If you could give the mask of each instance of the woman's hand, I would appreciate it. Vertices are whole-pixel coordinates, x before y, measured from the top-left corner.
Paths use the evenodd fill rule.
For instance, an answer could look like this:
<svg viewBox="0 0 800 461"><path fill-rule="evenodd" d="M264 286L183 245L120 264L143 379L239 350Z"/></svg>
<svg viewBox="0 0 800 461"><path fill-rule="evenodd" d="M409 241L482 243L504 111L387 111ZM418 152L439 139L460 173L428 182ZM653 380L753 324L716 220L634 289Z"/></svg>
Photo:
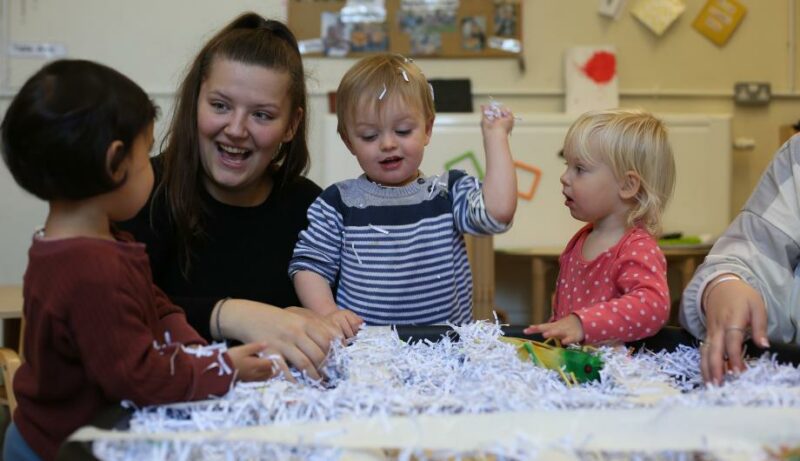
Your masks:
<svg viewBox="0 0 800 461"><path fill-rule="evenodd" d="M719 281L724 277L735 277L730 274L722 274L708 284L703 295L707 330L705 340L701 347L701 370L704 380L717 385L721 384L724 368L737 373L744 370L745 364L742 358L742 346L747 337L748 332L752 330L753 339L756 344L765 348L770 346L767 337L767 314L763 300L758 292L743 280L731 280Z"/></svg>
<svg viewBox="0 0 800 461"><path fill-rule="evenodd" d="M315 315L298 314L295 309L282 309L262 303L238 299L230 299L225 302L223 311L219 317L220 326L226 337L239 340L245 343L266 341L269 345L266 354L276 353L283 358L276 363L283 371L288 380L292 378L285 361L314 379L321 379L319 371L328 353L331 343L335 338L334 330L322 319Z"/></svg>

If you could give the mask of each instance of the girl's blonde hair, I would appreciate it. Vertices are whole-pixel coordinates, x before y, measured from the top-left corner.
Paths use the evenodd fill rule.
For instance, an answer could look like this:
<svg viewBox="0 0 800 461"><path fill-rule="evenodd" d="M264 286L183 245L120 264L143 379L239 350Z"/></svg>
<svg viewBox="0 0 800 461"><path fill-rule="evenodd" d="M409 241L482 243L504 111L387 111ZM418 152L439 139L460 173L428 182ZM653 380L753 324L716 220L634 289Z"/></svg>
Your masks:
<svg viewBox="0 0 800 461"><path fill-rule="evenodd" d="M337 131L344 140L348 139L347 126L352 124L355 120L357 112L373 113L380 105L399 96L404 106L416 108L422 112L426 123L431 123L435 116L432 88L419 68L409 59L397 54L380 54L364 58L351 67L342 78L336 93Z"/></svg>
<svg viewBox="0 0 800 461"><path fill-rule="evenodd" d="M668 141L666 129L662 121L647 112L639 110L614 109L583 113L570 127L565 138L565 148L582 160L589 163L605 162L611 168L618 180L624 179L626 172L633 172L640 177L640 189L635 197L636 203L628 214L627 221L629 226L639 225L655 236L661 232L661 216L674 189L675 177L675 165L672 151Z"/></svg>

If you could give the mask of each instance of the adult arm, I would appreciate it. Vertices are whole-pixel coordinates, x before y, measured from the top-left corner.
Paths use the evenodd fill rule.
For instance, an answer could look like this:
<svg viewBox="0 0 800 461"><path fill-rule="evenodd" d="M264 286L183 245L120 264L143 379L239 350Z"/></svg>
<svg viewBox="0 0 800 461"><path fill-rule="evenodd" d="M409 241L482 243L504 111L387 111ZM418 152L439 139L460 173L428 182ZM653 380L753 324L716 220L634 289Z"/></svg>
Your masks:
<svg viewBox="0 0 800 461"><path fill-rule="evenodd" d="M246 343L263 342L267 344L266 354L277 353L296 368L305 372L314 379L320 379L318 371L325 359L331 343L334 339L334 333L321 319L299 314L290 309L283 309L244 299L228 299L218 303L212 313L212 333L214 337L233 338ZM285 363L280 359L277 364L284 372L288 371Z"/></svg>
<svg viewBox="0 0 800 461"><path fill-rule="evenodd" d="M741 369L741 344L746 339L743 332L752 329L753 338L762 345L768 345L767 338L786 343L799 340L794 322L800 309L796 302L797 279L795 273L800 255L800 206L798 202L800 179L795 173L800 165L800 138L795 137L784 145L770 164L743 210L719 239L684 291L680 314L681 324L696 337L705 340L707 345L703 349L704 378L714 382L720 382L727 354L734 369ZM742 281L730 280L717 283L723 277L737 277Z"/></svg>

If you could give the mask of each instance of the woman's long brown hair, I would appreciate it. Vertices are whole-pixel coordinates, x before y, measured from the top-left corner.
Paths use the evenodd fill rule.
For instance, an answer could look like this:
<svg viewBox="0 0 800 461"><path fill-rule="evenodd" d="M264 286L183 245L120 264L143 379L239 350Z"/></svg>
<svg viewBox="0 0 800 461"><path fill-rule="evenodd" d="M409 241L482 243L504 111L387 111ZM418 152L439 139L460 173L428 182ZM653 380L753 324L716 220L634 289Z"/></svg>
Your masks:
<svg viewBox="0 0 800 461"><path fill-rule="evenodd" d="M163 176L155 191L153 203L160 202L167 207L170 224L174 227L180 251L180 261L182 274L188 278L191 264L192 247L203 238L206 210L201 197L204 173L200 159L199 136L197 127L198 101L201 85L208 76L215 59L221 58L250 65L255 65L289 73L289 92L291 103L290 113L294 118L300 109L300 119L292 140L282 144L268 171L274 182L274 190L293 182L307 171L310 162L307 144L307 101L304 69L296 39L287 26L280 22L266 19L255 13L249 12L243 14L232 21L206 43L192 62L177 93L174 113L166 136L166 146L163 151Z"/></svg>

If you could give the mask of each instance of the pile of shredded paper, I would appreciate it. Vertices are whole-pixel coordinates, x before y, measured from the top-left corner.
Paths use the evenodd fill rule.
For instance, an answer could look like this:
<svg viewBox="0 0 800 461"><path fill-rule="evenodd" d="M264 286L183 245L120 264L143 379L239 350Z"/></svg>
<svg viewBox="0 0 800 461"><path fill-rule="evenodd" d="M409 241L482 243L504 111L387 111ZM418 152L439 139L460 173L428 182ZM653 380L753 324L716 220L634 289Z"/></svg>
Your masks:
<svg viewBox="0 0 800 461"><path fill-rule="evenodd" d="M348 347L334 347L327 364L327 380L321 384L297 375L297 384L279 378L261 383L239 383L221 399L136 409L127 431L79 430L77 440L93 440L94 454L101 459L138 460L245 460L514 459L767 459L800 446L800 368L776 363L768 354L751 361L743 375L728 376L722 387L704 386L698 368L698 349L680 346L673 352L629 351L623 348L599 348L605 364L599 381L568 388L557 373L518 359L514 347L497 339L503 334L496 323L479 322L455 328L460 340L403 342L391 328L364 327Z"/></svg>

